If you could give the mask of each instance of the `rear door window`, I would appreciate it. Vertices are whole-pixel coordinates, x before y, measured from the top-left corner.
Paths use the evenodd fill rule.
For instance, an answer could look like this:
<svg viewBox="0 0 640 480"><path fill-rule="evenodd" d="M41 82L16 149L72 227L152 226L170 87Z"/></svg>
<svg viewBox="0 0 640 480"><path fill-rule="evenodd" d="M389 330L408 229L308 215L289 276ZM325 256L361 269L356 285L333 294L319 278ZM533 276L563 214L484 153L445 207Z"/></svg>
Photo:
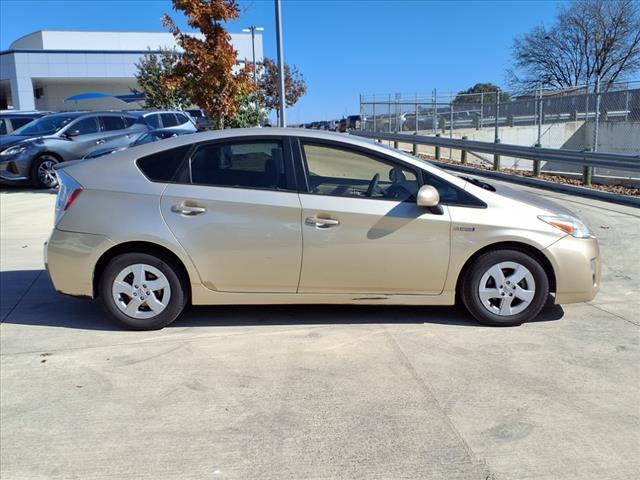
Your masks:
<svg viewBox="0 0 640 480"><path fill-rule="evenodd" d="M286 189L286 182L284 160L284 150L281 142L272 140L261 140L257 141L233 142L220 142L199 147L192 156L190 166L192 184L228 187L266 189Z"/></svg>
<svg viewBox="0 0 640 480"><path fill-rule="evenodd" d="M145 117L146 122L152 127L155 128L161 128L160 119L160 114L152 114Z"/></svg>
<svg viewBox="0 0 640 480"><path fill-rule="evenodd" d="M170 127L178 125L178 122L175 115L171 113L163 113L161 115L163 127L168 128L166 127Z"/></svg>
<svg viewBox="0 0 640 480"><path fill-rule="evenodd" d="M79 135L84 135L98 133L99 131L99 127L97 117L88 117L79 120L70 126L69 130L77 130L79 133Z"/></svg>
<svg viewBox="0 0 640 480"><path fill-rule="evenodd" d="M121 130L125 129L125 124L123 118L120 116L102 116L100 117L104 131L110 131Z"/></svg>
<svg viewBox="0 0 640 480"><path fill-rule="evenodd" d="M7 121L4 119L0 119L0 135L6 135L8 132Z"/></svg>

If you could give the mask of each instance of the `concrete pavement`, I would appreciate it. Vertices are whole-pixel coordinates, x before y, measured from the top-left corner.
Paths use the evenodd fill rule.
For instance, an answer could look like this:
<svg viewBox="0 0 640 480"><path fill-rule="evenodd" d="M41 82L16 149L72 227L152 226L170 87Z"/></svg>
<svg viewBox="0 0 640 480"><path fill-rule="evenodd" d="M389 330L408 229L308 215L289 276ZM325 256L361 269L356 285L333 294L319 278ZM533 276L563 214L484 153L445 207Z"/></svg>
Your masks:
<svg viewBox="0 0 640 480"><path fill-rule="evenodd" d="M0 334L0 476L4 479L130 478L153 479L197 478L386 479L634 479L640 476L640 259L640 210L519 187L560 201L584 218L600 238L604 268L601 294L592 303L547 308L538 321L516 328L498 329L479 326L455 308L292 306L191 308L181 320L159 332L130 332L117 329L103 318L97 304L56 295L42 269L42 244L50 228L54 196L14 189L0 193L0 290L2 304Z"/></svg>

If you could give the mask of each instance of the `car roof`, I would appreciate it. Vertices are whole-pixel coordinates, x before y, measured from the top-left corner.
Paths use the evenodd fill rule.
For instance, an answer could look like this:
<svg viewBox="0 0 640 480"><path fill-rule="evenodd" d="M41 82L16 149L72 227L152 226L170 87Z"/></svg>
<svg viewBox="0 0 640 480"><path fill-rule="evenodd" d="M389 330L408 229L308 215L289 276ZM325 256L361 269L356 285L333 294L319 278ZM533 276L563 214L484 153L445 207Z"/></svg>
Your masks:
<svg viewBox="0 0 640 480"><path fill-rule="evenodd" d="M34 112L18 111L14 112L10 111L6 111L4 112L0 112L0 117L22 117L43 116L49 114L46 112L42 112L32 111Z"/></svg>
<svg viewBox="0 0 640 480"><path fill-rule="evenodd" d="M431 171L455 185L464 188L466 181L439 168L423 160L379 144L372 140L348 134L298 128L248 128L246 129L228 129L194 133L187 135L181 135L158 142L154 142L137 146L133 149L127 149L113 154L110 158L109 175L115 177L123 174L137 159L179 147L219 140L239 140L260 137L265 138L287 136L296 137L305 139L335 142L336 146L351 146L365 148L370 151L379 153L388 157L392 157L423 170ZM70 174L74 177L74 170L78 169L82 171L86 169L105 168L98 164L99 158L80 161L79 163L73 162L63 168L70 170ZM85 178L94 178L92 174L85 176ZM131 177L132 182L136 177Z"/></svg>
<svg viewBox="0 0 640 480"><path fill-rule="evenodd" d="M127 112L127 113L135 115L144 116L152 114L165 113L186 113L185 111L181 110L132 110Z"/></svg>
<svg viewBox="0 0 640 480"><path fill-rule="evenodd" d="M103 115L122 115L123 112L117 111L109 111L107 110L103 111L97 110L95 111L72 111L51 113L46 115L48 117L62 117L79 118L84 116Z"/></svg>

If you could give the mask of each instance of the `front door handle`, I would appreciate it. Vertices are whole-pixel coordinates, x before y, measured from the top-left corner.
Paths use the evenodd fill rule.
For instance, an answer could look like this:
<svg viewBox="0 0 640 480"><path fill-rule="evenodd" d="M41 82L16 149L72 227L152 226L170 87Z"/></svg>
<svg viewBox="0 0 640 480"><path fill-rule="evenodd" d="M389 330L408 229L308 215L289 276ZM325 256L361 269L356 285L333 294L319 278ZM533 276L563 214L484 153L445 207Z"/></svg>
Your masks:
<svg viewBox="0 0 640 480"><path fill-rule="evenodd" d="M172 206L171 208L172 212L181 214L187 216L193 216L205 213L207 208L201 206L193 205L188 205L183 203L179 203Z"/></svg>
<svg viewBox="0 0 640 480"><path fill-rule="evenodd" d="M106 143L105 142L105 140L103 139L99 139L98 141L97 139L95 143L99 145L102 144Z"/></svg>
<svg viewBox="0 0 640 480"><path fill-rule="evenodd" d="M340 224L339 220L332 218L326 218L315 216L307 217L305 221L306 225L313 226L320 228L330 228L336 226Z"/></svg>

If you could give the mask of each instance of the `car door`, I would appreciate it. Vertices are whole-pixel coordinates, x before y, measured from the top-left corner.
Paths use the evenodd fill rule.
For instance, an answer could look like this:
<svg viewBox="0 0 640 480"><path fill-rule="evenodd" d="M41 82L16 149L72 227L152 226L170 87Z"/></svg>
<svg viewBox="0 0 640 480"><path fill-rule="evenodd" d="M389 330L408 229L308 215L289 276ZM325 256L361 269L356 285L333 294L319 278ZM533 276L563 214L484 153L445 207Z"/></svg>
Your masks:
<svg viewBox="0 0 640 480"><path fill-rule="evenodd" d="M300 221L301 207L293 179L288 138L269 137L226 140L197 145L187 159L182 179L168 185L161 198L161 209L164 219L176 238L191 257L204 285L210 289L229 292L296 293L299 278L302 252L302 235Z"/></svg>
<svg viewBox="0 0 640 480"><path fill-rule="evenodd" d="M108 114L104 115L100 115L99 120L103 135L101 139L101 148L116 148L128 146L132 142L135 137L132 132L127 129L127 125L122 115L116 114Z"/></svg>
<svg viewBox="0 0 640 480"><path fill-rule="evenodd" d="M300 293L395 294L438 294L442 292L447 273L450 253L450 218L447 206L430 210L416 205L415 196L421 184L421 172L415 167L369 151L329 142L302 140L300 151L306 175L307 192L300 195L302 208L303 260L299 289Z"/></svg>
<svg viewBox="0 0 640 480"><path fill-rule="evenodd" d="M102 139L103 135L98 122L97 116L87 116L70 123L68 127L61 132L61 136L70 140L64 146L64 150L67 154L65 157L66 160L80 159L95 149L100 148L103 143ZM64 136L72 131L76 135L70 136Z"/></svg>

